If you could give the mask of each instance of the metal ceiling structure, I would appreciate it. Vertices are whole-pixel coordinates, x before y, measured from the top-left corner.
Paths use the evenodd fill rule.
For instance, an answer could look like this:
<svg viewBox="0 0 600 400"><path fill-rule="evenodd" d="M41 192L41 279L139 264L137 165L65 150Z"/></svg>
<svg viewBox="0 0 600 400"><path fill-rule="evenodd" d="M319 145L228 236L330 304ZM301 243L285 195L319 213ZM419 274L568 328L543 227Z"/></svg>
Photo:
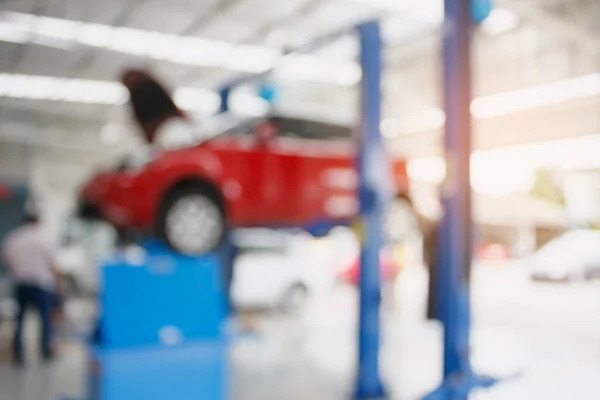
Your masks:
<svg viewBox="0 0 600 400"><path fill-rule="evenodd" d="M419 2L380 0L289 0L285 1L259 0L108 0L100 2L89 0L3 0L0 4L0 39L6 34L11 11L25 16L49 17L63 20L172 35L187 38L201 38L241 45L261 46L268 49L305 40L328 31L374 16L383 17L387 43L388 75L392 84L386 87L390 98L407 97L403 90L412 89L409 83L420 88L411 91L411 102L431 106L439 90L435 84L442 12L442 0L424 0ZM125 66L142 64L150 67L173 86L212 88L240 71L227 70L218 65L193 65L136 54L132 51L120 51L57 40L60 26L53 26L51 21L37 20L28 24L45 24L51 36L0 42L0 73L114 81ZM545 52L561 52L564 60L575 59L577 64L587 64L581 58L589 59L589 72L599 65L600 31L596 23L600 7L595 0L564 1L556 0L533 1L515 0L500 0L498 4L512 15L512 20L504 14L497 19L495 34L481 38L482 46L493 50L481 51L483 65L487 59L500 56L510 65L514 55L505 50L521 43L535 32L532 48L520 50L543 58ZM60 108L66 108L65 114L71 117L75 106L77 114L88 115L93 119L111 112L111 107L69 104L65 107L47 101L20 101L16 105L60 114ZM355 56L355 43L349 37L318 52L321 57L350 60ZM525 80L505 86L492 84L483 94L500 92L536 83ZM327 93L327 97L334 98L336 94L328 84L320 84L310 91L311 96ZM299 87L306 91L306 83L289 81L290 93ZM562 71L553 79L560 79L578 75L576 71ZM405 112L392 104L386 114ZM499 75L498 62L493 62L494 74ZM530 64L522 63L524 69L530 69ZM422 93L418 99L413 92ZM9 118L5 114L1 121Z"/></svg>

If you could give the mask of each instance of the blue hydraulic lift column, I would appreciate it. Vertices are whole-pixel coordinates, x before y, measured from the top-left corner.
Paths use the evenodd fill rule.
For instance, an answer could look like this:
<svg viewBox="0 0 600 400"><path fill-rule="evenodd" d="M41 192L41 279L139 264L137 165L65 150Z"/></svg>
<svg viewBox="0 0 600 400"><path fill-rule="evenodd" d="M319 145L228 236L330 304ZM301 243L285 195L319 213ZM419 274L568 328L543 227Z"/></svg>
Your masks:
<svg viewBox="0 0 600 400"><path fill-rule="evenodd" d="M467 400L471 388L492 386L495 382L494 378L476 376L471 369L470 358L470 278L472 251L472 232L470 166L471 146L471 81L470 44L474 21L480 18L482 7L490 2L479 0L445 0L445 13L443 45L444 79L444 102L446 117L444 143L446 162L446 177L441 189L443 217L440 229L438 268L437 303L440 319L444 327L443 342L443 382L439 389L424 398L428 400Z"/></svg>
<svg viewBox="0 0 600 400"><path fill-rule="evenodd" d="M231 314L235 311L233 301L231 295L231 287L234 276L234 265L238 250L234 242L231 228L227 226L222 242L219 247L218 252L222 265L222 274L225 287L227 311ZM220 101L218 113L223 114L229 112L229 103L232 86L228 85L223 85L219 91Z"/></svg>
<svg viewBox="0 0 600 400"><path fill-rule="evenodd" d="M442 199L444 214L441 230L439 275L441 294L438 298L440 302L441 319L444 323L444 377L469 369L469 335L470 321L469 288L471 260L471 234L472 230L471 211L470 159L471 149L471 117L470 113L471 89L470 55L471 17L471 0L446 0L443 46L444 78L444 102L446 117L444 145L446 158L446 179L442 187Z"/></svg>
<svg viewBox="0 0 600 400"><path fill-rule="evenodd" d="M355 392L355 399L379 399L385 397L385 391L380 378L379 368L381 283L379 263L380 251L383 243L382 226L386 192L383 173L385 160L382 142L379 129L381 112L381 84L382 48L379 21L372 21L357 26L360 39L360 62L362 70L361 117L360 133L358 140L359 150L358 159L360 210L363 233L360 261L360 292L358 364Z"/></svg>

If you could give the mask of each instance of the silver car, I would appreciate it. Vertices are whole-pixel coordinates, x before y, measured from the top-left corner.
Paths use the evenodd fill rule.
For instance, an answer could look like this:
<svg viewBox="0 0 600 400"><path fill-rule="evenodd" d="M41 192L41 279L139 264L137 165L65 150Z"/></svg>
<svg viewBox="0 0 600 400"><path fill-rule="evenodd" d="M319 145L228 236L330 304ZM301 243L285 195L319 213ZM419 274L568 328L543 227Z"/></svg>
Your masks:
<svg viewBox="0 0 600 400"><path fill-rule="evenodd" d="M582 229L570 231L549 242L531 256L528 262L531 279L545 281L569 281L589 279L600 274L600 231Z"/></svg>

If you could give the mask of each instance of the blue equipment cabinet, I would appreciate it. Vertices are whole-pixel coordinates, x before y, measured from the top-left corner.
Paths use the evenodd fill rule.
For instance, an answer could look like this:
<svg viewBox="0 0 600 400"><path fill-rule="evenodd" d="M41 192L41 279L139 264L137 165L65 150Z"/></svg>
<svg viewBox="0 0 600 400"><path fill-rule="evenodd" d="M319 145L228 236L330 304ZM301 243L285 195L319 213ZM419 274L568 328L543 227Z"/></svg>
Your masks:
<svg viewBox="0 0 600 400"><path fill-rule="evenodd" d="M100 298L101 316L99 341L90 348L90 370L88 386L88 400L128 400L132 399L161 400L165 398L219 400L227 400L228 362L228 349L224 332L226 313L226 301L222 283L220 258L216 255L193 257L175 253L159 242L145 243L145 253L133 256L118 253L102 267L103 289Z"/></svg>

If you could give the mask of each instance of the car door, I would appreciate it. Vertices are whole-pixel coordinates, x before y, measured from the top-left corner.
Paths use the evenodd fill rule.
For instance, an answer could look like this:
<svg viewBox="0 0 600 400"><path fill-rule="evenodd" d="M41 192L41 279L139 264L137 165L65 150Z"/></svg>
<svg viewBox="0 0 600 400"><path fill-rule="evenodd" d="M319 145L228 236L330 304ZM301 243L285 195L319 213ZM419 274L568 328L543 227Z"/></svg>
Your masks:
<svg viewBox="0 0 600 400"><path fill-rule="evenodd" d="M354 161L354 150L350 138L350 129L320 122L297 119L282 119L281 136L289 152L293 152L295 156L294 173L298 201L294 213L299 222L312 223L324 220L337 220L350 218L356 211L357 202L356 197L356 186L357 182Z"/></svg>
<svg viewBox="0 0 600 400"><path fill-rule="evenodd" d="M239 185L241 195L232 201L236 204L230 210L235 213L233 220L241 222L240 226L258 226L281 225L284 221L290 199L286 199L285 182L286 172L282 166L282 155L275 140L277 135L276 127L270 120L261 118L247 122L231 130L231 134L211 140L210 148L218 153L224 168L225 179L224 189L226 193L230 184Z"/></svg>

